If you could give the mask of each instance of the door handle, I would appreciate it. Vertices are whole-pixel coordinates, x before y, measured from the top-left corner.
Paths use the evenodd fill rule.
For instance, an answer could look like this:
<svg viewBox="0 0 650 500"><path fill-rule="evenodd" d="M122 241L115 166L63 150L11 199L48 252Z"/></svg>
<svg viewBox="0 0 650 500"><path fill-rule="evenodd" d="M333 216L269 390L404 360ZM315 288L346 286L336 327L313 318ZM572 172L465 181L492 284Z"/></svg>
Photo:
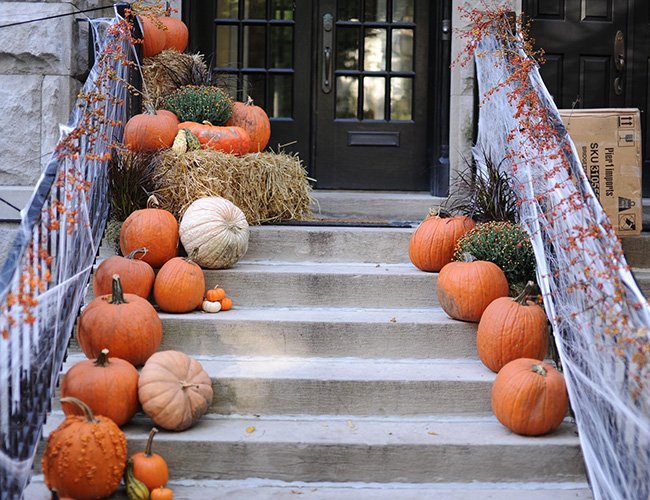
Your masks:
<svg viewBox="0 0 650 500"><path fill-rule="evenodd" d="M329 13L323 14L322 25L322 44L323 50L322 59L323 63L322 68L322 82L321 87L323 92L327 93L331 92L332 86L332 59L333 21L333 16Z"/></svg>
<svg viewBox="0 0 650 500"><path fill-rule="evenodd" d="M625 41L623 33L620 30L616 32L614 46L615 61L615 65L616 69L619 73L624 71L625 67Z"/></svg>

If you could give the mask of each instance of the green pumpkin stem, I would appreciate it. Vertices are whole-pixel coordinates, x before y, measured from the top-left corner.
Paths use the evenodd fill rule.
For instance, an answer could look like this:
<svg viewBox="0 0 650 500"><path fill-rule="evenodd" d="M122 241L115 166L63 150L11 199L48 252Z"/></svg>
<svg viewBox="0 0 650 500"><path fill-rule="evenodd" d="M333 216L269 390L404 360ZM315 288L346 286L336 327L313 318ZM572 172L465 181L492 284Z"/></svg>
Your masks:
<svg viewBox="0 0 650 500"><path fill-rule="evenodd" d="M110 364L108 354L109 356L109 350L105 348L104 347L96 359L94 363L94 366L101 367L105 367L109 365Z"/></svg>
<svg viewBox="0 0 650 500"><path fill-rule="evenodd" d="M127 259L133 260L135 259L135 255L139 253L143 253L145 256L148 251L149 250L145 247L141 247L133 250L129 254L124 257Z"/></svg>
<svg viewBox="0 0 650 500"><path fill-rule="evenodd" d="M531 280L529 280L524 288L518 296L513 299L516 302L521 305L526 305L530 297L536 288L536 284Z"/></svg>
<svg viewBox="0 0 650 500"><path fill-rule="evenodd" d="M80 408L83 412L86 419L88 423L97 423L98 421L96 420L91 408L85 403L79 399L71 396L67 396L60 399L60 403L70 403L75 405Z"/></svg>
<svg viewBox="0 0 650 500"><path fill-rule="evenodd" d="M123 291L119 275L115 273L112 277L112 292L111 297L109 303L112 304L125 304L126 302Z"/></svg>
<svg viewBox="0 0 650 500"><path fill-rule="evenodd" d="M547 375L547 371L542 364L535 364L531 367L531 371L540 375L544 377Z"/></svg>
<svg viewBox="0 0 650 500"><path fill-rule="evenodd" d="M152 456L152 450L151 452L153 440L155 435L158 431L158 429L154 427L152 427L149 434L147 442L145 448L144 454L147 458Z"/></svg>

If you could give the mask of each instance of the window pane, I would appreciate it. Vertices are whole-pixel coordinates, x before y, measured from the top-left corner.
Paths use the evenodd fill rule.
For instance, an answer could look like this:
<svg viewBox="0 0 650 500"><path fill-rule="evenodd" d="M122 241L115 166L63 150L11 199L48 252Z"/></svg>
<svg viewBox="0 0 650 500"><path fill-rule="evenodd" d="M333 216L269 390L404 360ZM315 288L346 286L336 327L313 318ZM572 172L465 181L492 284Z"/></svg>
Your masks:
<svg viewBox="0 0 650 500"><path fill-rule="evenodd" d="M217 5L216 14L218 18L225 18L238 19L238 0L218 0Z"/></svg>
<svg viewBox="0 0 650 500"><path fill-rule="evenodd" d="M374 22L385 22L387 19L387 0L365 0L365 21Z"/></svg>
<svg viewBox="0 0 650 500"><path fill-rule="evenodd" d="M366 29L364 39L364 70L369 71L380 71L386 69L386 30L373 28L374 29Z"/></svg>
<svg viewBox="0 0 650 500"><path fill-rule="evenodd" d="M358 69L359 49L359 28L350 28L340 27L336 33L337 39L336 44L336 69Z"/></svg>
<svg viewBox="0 0 650 500"><path fill-rule="evenodd" d="M266 19L266 0L244 0L244 19Z"/></svg>
<svg viewBox="0 0 650 500"><path fill-rule="evenodd" d="M271 117L280 118L278 117L289 118L293 116L293 79L291 75L271 75Z"/></svg>
<svg viewBox="0 0 650 500"><path fill-rule="evenodd" d="M266 45L265 36L265 26L245 26L244 28L243 55L244 53L243 66L245 68L265 68L265 49Z"/></svg>
<svg viewBox="0 0 650 500"><path fill-rule="evenodd" d="M381 120L385 119L385 78L381 77L365 77L363 86L364 90L363 107L363 118L373 120Z"/></svg>
<svg viewBox="0 0 650 500"><path fill-rule="evenodd" d="M245 74L242 78L242 94L237 98L246 103L248 95L252 98L255 104L266 110L265 87L266 81L265 74Z"/></svg>
<svg viewBox="0 0 650 500"><path fill-rule="evenodd" d="M349 76L340 76L336 78L336 118L357 118L358 93L358 78Z"/></svg>
<svg viewBox="0 0 650 500"><path fill-rule="evenodd" d="M237 92L238 86L238 79L236 74L218 73L213 75L213 79L214 85L218 86L228 93L229 96L234 100L241 100L241 95Z"/></svg>
<svg viewBox="0 0 650 500"><path fill-rule="evenodd" d="M271 29L271 67L276 68L288 68L292 67L293 51L293 27L289 26L271 26L270 31Z"/></svg>
<svg viewBox="0 0 650 500"><path fill-rule="evenodd" d="M411 78L396 78L391 78L391 120L412 120L412 101L413 83Z"/></svg>
<svg viewBox="0 0 650 500"><path fill-rule="evenodd" d="M360 0L348 0L346 1L339 1L337 7L337 20L343 20L360 21Z"/></svg>
<svg viewBox="0 0 650 500"><path fill-rule="evenodd" d="M393 22L413 22L414 18L414 13L413 0L393 0Z"/></svg>
<svg viewBox="0 0 650 500"><path fill-rule="evenodd" d="M272 18L278 20L294 20L294 0L272 0Z"/></svg>
<svg viewBox="0 0 650 500"><path fill-rule="evenodd" d="M413 71L413 30L409 29L394 29L392 32L392 44L391 67L392 71Z"/></svg>
<svg viewBox="0 0 650 500"><path fill-rule="evenodd" d="M216 63L217 67L237 67L237 38L238 30L237 26L220 25L216 27Z"/></svg>

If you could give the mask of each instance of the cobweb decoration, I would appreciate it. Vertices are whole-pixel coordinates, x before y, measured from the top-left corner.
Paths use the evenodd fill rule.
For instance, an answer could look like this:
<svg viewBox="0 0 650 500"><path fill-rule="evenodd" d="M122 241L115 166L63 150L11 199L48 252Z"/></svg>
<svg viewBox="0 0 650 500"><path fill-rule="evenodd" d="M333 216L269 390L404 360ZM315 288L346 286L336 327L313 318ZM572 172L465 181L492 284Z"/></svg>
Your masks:
<svg viewBox="0 0 650 500"><path fill-rule="evenodd" d="M611 500L621 499L648 500L650 492L650 306L640 291L626 262L611 223L598 202L583 170L575 147L562 124L558 111L540 76L537 66L533 64L525 79L510 78L522 68L511 55L531 61L517 41L507 43L492 34L478 38L474 51L481 102L477 143L473 152L479 165L483 152L489 152L493 158L506 159L500 165L512 178L511 184L520 199L520 221L531 236L537 263L537 275L547 314L551 322L576 421L589 480L595 498Z"/></svg>
<svg viewBox="0 0 650 500"><path fill-rule="evenodd" d="M132 47L130 41L116 26L124 26L124 18L90 20L95 42L95 63L83 88L68 125L62 127L57 149L42 174L27 207L23 210L20 229L0 274L0 497L7 500L20 499L30 477L38 443L70 338L84 295L106 222L109 206L107 168L111 155L111 145L121 141L126 113L128 66L125 62Z"/></svg>

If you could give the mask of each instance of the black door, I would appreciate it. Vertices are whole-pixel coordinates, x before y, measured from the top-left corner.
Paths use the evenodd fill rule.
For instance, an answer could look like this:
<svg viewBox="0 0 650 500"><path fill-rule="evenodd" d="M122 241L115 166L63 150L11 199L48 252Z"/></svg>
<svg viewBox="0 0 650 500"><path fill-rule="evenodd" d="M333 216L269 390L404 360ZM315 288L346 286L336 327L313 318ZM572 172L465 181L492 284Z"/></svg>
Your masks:
<svg viewBox="0 0 650 500"><path fill-rule="evenodd" d="M650 12L648 0L524 0L523 10L532 20L532 34L537 46L543 48L546 53L546 62L540 69L545 83L559 108L585 108L632 107L640 109L644 138L644 194L650 196L649 136L647 119L649 62Z"/></svg>
<svg viewBox="0 0 650 500"><path fill-rule="evenodd" d="M424 190L430 187L430 166L440 143L447 143L440 132L447 130L446 105L438 106L442 85L431 91L430 68L435 68L438 80L448 78L448 72L439 70L432 59L438 59L438 65L448 61L432 50L435 43L430 40L435 16L442 16L442 7L432 8L428 0L212 0L185 0L183 6L184 19L190 28L190 51L205 53L216 82L230 89L232 95L243 101L248 95L270 115L272 127L271 147L298 153L316 182L315 187L329 189ZM433 120L439 125L432 132Z"/></svg>

